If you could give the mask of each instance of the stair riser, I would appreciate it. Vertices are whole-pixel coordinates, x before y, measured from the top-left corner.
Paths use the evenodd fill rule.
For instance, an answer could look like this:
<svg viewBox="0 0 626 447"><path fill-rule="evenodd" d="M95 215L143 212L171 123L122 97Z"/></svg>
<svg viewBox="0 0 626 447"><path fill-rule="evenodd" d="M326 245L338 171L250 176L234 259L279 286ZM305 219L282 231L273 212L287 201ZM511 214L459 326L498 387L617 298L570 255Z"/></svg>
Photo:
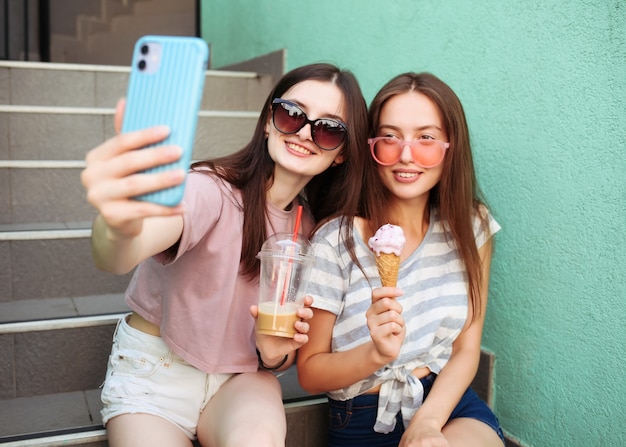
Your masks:
<svg viewBox="0 0 626 447"><path fill-rule="evenodd" d="M85 190L81 183L80 178L81 169L14 169L0 168L0 179L8 178L9 187L4 189L0 190L0 203L8 204L0 215L0 224L60 223L65 222L91 222L96 214L96 210L87 202Z"/></svg>
<svg viewBox="0 0 626 447"><path fill-rule="evenodd" d="M0 62L0 104L78 107L96 107L113 108L119 98L125 96L128 77L127 72L45 69L3 67ZM230 77L208 74L205 80L205 86L201 110L226 110L259 111L267 94L272 86L271 76L247 77Z"/></svg>
<svg viewBox="0 0 626 447"><path fill-rule="evenodd" d="M112 339L117 320L110 320L113 322L94 326L20 332L11 334L0 334L0 370L7 379L0 383L0 399L9 399L21 397L97 389L102 384L106 370L106 364L111 347ZM297 379L297 371L293 367L280 376L284 399L292 399L309 396L299 385Z"/></svg>
<svg viewBox="0 0 626 447"><path fill-rule="evenodd" d="M109 137L114 135L113 117L109 114L83 115L78 114L36 113L0 113L0 160L83 160L90 149L100 144ZM199 116L193 158L198 159L231 153L243 147L251 138L257 119L252 117L223 117Z"/></svg>
<svg viewBox="0 0 626 447"><path fill-rule="evenodd" d="M99 271L91 258L90 239L87 230L96 212L87 202L80 180L81 164L88 150L114 134L112 111L118 99L126 94L129 56L136 33L178 34L175 28L169 28L175 16L170 9L170 17L162 24L157 17L151 23L159 25L158 30L124 23L126 19L117 19L117 25L130 30L105 36L97 32L105 26L86 18L80 31L94 35L90 45L80 45L76 39L52 36L52 56L66 52L63 60L75 60L80 63L107 63L106 56L90 53L88 48L113 52L109 63L123 66L98 68L82 65L36 64L0 63L0 161L79 161L71 167L5 167L0 167L0 225L7 224L0 231L24 230L18 238L15 232L0 235L14 235L14 240L0 240L0 314L4 323L0 343L0 435L33 433L34 419L45 429L99 425L99 387L103 381L115 325L110 323L110 315L129 311L122 298L133 274L115 275ZM254 112L238 116L200 116L193 160L224 155L240 149L249 141L257 121L256 116L273 84L272 77L208 71L201 110ZM319 438L323 431L315 433L320 424L300 410L288 410L288 446L311 447L311 433ZM64 229L68 227L81 228L80 237L20 240L28 236L27 229ZM40 320L69 318L73 326L81 321L98 322L89 327L42 330L54 323ZM77 107L96 109L73 112L66 110L19 112L20 106ZM120 0L102 0L103 15L112 16L125 11ZM296 389L285 378L297 383L296 375L287 373L280 378L285 390ZM178 9L180 2L161 1L158 7ZM107 441L79 444L106 447ZM37 408L21 406L25 400ZM299 387L291 397L302 396ZM128 6L144 3L128 0ZM23 431L14 431L20 421ZM108 320L103 326L100 322L103 315ZM318 416L325 422L325 410ZM183 20L188 27L196 23ZM51 421L57 426L44 426Z"/></svg>
<svg viewBox="0 0 626 447"><path fill-rule="evenodd" d="M0 405L0 434L8 436L25 432L18 429L24 427L28 430L34 430L33 424L29 424L24 420L50 420L50 415L46 413L46 409L58 410L62 411L61 417L53 418L48 430L62 429L71 426L76 428L83 427L92 427L89 433L71 435L52 437L40 439L38 443L27 444L41 446L56 446L73 445L79 447L107 447L106 434L100 427L101 421L99 412L102 406L100 399L100 391L96 389L83 392L75 392L63 394L22 399L16 408L4 408ZM321 447L327 444L326 437L328 422L328 404L324 399L304 402L297 406L285 405L286 420L287 426L286 447ZM192 446L200 447L199 443L195 441Z"/></svg>
<svg viewBox="0 0 626 447"><path fill-rule="evenodd" d="M87 151L104 141L106 136L114 135L112 115L87 115L44 113L0 113L0 130L6 130L6 140L2 140L0 148L0 160L83 160Z"/></svg>
<svg viewBox="0 0 626 447"><path fill-rule="evenodd" d="M87 203L85 191L80 180L81 168L0 168L0 204L4 204L0 219L0 224L14 224L48 222L67 222L92 220L95 215L94 209ZM203 159L227 154L244 146L252 133L255 119L200 118L193 159ZM85 146L77 147L78 143L61 147L54 151L45 147L45 130L37 132L33 129L32 134L18 140L11 150L11 154L20 154L15 158L32 160L43 159L55 159L84 160L90 141L92 146L99 144L104 139L97 139L98 130L88 129L90 121L96 128L98 119L91 117L84 117L74 120L78 133L83 133ZM50 129L49 125L55 122L60 125L68 122L70 117L64 116L47 116L37 119L43 129ZM19 126L26 130L29 126L23 122ZM3 154L1 158L11 159Z"/></svg>
<svg viewBox="0 0 626 447"><path fill-rule="evenodd" d="M0 301L7 302L11 301L65 297L75 297L124 292L130 280L130 275L116 275L100 271L95 266L92 258L89 238L72 239L7 241L0 242L0 279Z"/></svg>
<svg viewBox="0 0 626 447"><path fill-rule="evenodd" d="M99 389L84 391L79 391L67 393L9 400L14 405L3 405L0 401L0 444L4 445L5 440L14 441L13 446L38 446L42 447L63 446L73 446L106 447L107 443L102 436L101 418L99 412L102 407ZM26 439L23 444L16 440L15 436L25 435L69 428L75 429L86 428L97 431L87 438L83 437L76 442L76 435L55 436L37 439Z"/></svg>
<svg viewBox="0 0 626 447"><path fill-rule="evenodd" d="M115 325L92 327L0 335L0 370L7 369L2 375L3 379L0 383L0 399L5 399L93 389L97 389L103 382L106 370L106 366Z"/></svg>

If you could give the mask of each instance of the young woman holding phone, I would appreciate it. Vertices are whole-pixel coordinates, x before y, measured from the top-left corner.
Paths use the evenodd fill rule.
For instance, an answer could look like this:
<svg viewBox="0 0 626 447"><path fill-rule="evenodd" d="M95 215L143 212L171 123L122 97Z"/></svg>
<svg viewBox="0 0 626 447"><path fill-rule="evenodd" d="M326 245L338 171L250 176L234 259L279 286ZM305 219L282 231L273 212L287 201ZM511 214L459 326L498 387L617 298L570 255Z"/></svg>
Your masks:
<svg viewBox="0 0 626 447"><path fill-rule="evenodd" d="M145 170L180 158L180 148L165 146L149 150L135 150L163 139L169 130L159 127L117 135L88 153L82 177L89 201L98 211L92 234L93 256L98 268L115 273L126 273L137 267L125 297L133 312L118 324L102 393L104 421L111 447L140 445L161 446L191 446L196 437L203 446L284 446L286 427L280 384L271 372L287 368L293 361L296 350L308 341L308 321L313 313L308 306L300 310L294 339L253 334L257 314L259 262L256 256L266 238L275 232L292 232L299 204L306 208L299 228L306 237L316 221L357 207L360 192L359 183L367 156L360 148L367 129L367 109L355 76L330 64L313 64L294 69L281 78L265 102L250 142L238 152L221 158L195 163L187 178L182 204L170 208L132 199L139 195L182 183L184 171L143 174ZM123 100L115 115L118 130L123 114Z"/></svg>

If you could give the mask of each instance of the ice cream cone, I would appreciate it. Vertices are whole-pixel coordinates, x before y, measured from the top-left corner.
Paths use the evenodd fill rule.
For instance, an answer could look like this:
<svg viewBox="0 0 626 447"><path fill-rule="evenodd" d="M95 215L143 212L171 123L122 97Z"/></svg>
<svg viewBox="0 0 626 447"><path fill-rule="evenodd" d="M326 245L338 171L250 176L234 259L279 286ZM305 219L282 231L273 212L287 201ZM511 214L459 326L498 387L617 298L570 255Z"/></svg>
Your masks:
<svg viewBox="0 0 626 447"><path fill-rule="evenodd" d="M371 250L375 253L378 270L381 281L383 287L395 287L397 284L401 253L406 240L402 228L395 225L387 224L382 226L376 231L375 235L368 240L368 244Z"/></svg>
<svg viewBox="0 0 626 447"><path fill-rule="evenodd" d="M383 287L395 287L397 284L398 272L400 264L400 257L392 253L382 253L376 257L377 265L379 274L381 281Z"/></svg>

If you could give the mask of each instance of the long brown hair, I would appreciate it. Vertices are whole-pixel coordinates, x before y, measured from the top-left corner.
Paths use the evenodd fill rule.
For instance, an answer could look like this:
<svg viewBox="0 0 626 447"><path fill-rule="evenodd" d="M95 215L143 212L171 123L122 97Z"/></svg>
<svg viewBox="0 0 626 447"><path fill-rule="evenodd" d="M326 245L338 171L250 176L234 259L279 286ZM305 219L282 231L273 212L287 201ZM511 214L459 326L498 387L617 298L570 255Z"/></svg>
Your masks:
<svg viewBox="0 0 626 447"><path fill-rule="evenodd" d="M472 226L472 219L476 214L481 218L483 229L488 230L486 217L479 209L483 203L476 179L466 118L461 102L452 89L440 79L429 73L413 73L409 72L396 76L385 85L372 100L369 110L369 136L375 137L379 127L381 109L389 99L399 94L413 91L425 95L438 107L443 120L443 127L448 137L450 145L444 158L442 176L439 182L429 193L429 206L431 210L437 209L445 228L453 238L467 271L470 300L474 316L480 311L481 263ZM390 193L381 182L377 181L378 187L370 190L361 205L361 214L367 219L372 233L380 226L388 222L388 202ZM373 159L368 165L368 171L374 170L379 172Z"/></svg>
<svg viewBox="0 0 626 447"><path fill-rule="evenodd" d="M209 167L213 173L240 190L242 194L244 220L243 227L241 261L243 274L251 278L259 275L259 262L256 256L266 238L267 199L266 192L272 183L275 163L268 154L265 127L271 116L271 106L273 99L278 98L298 83L308 80L324 81L335 84L342 92L348 136L346 141L340 149L345 157L343 163L332 167L313 177L300 194L302 200L307 202L309 209L316 221L335 215L353 214L357 208L360 195L359 181L362 177L362 168L368 157L362 148L362 142L367 130L367 107L357 80L351 72L342 70L331 64L319 63L304 66L291 70L281 78L270 93L263 106L252 137L247 145L237 152L226 156L194 163L192 169Z"/></svg>

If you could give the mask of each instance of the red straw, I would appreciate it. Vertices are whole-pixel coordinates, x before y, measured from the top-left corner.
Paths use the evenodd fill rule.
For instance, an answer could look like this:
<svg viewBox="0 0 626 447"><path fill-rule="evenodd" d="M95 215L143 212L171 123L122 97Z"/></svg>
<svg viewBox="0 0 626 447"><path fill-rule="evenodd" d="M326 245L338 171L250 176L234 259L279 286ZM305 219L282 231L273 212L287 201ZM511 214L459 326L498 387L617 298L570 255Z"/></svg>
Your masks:
<svg viewBox="0 0 626 447"><path fill-rule="evenodd" d="M294 227L293 238L293 242L297 241L298 233L302 215L303 207L304 206L300 205L298 207L296 219Z"/></svg>
<svg viewBox="0 0 626 447"><path fill-rule="evenodd" d="M291 258L289 261L289 266L287 275L286 275L281 298L280 305L283 306L285 302L287 291L287 287L290 280L291 273L293 261ZM303 205L299 205L298 207L296 219L294 227L293 236L292 240L295 242L297 241L299 228L303 209Z"/></svg>

